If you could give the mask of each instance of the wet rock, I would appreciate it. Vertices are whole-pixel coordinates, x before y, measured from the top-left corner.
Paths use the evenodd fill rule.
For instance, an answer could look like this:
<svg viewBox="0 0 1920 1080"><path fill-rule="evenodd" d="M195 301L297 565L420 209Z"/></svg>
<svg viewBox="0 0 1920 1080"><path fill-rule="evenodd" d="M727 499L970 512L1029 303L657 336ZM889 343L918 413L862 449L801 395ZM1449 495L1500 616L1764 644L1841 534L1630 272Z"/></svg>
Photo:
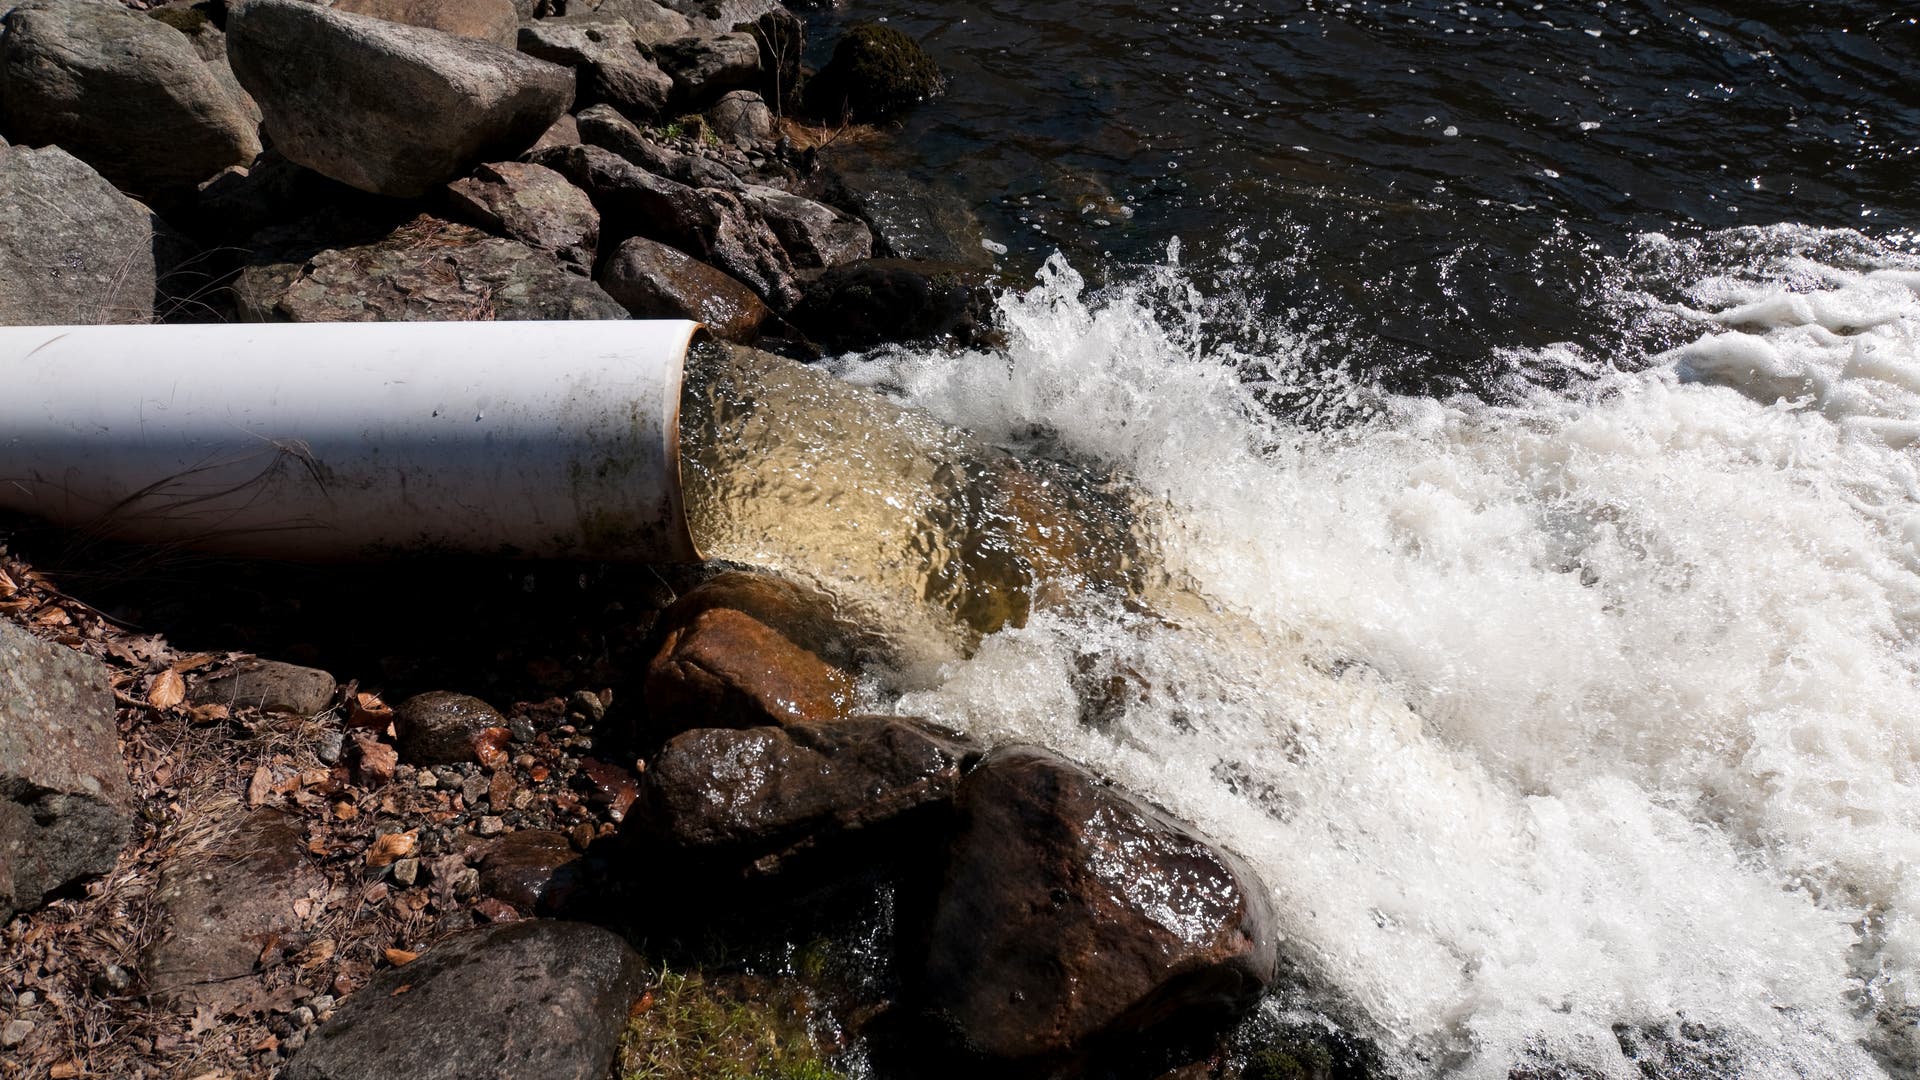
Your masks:
<svg viewBox="0 0 1920 1080"><path fill-rule="evenodd" d="M153 317L156 286L153 218L147 209L121 193L90 167L60 148L0 147L0 325L56 325L145 322Z"/></svg>
<svg viewBox="0 0 1920 1080"><path fill-rule="evenodd" d="M757 92L749 90L736 90L723 95L710 109L708 114L715 136L724 142L743 148L751 148L768 143L771 139L775 120L771 109Z"/></svg>
<svg viewBox="0 0 1920 1080"><path fill-rule="evenodd" d="M751 342L770 313L765 305L747 286L671 247L636 236L624 242L601 270L600 284L636 318L671 318L699 320L721 337L738 342Z"/></svg>
<svg viewBox="0 0 1920 1080"><path fill-rule="evenodd" d="M114 702L105 667L77 652L41 641L12 623L0 621L0 926L17 912L37 907L53 892L111 870L133 831L132 798L119 748Z"/></svg>
<svg viewBox="0 0 1920 1080"><path fill-rule="evenodd" d="M760 46L751 33L735 32L710 37L692 36L659 43L655 47L656 57L663 70L672 77L679 100L692 107L704 105L733 90L755 88L761 83Z"/></svg>
<svg viewBox="0 0 1920 1080"><path fill-rule="evenodd" d="M870 258L873 253L872 233L865 222L823 204L780 189L751 184L742 191L742 198L761 213L799 268L830 268Z"/></svg>
<svg viewBox="0 0 1920 1080"><path fill-rule="evenodd" d="M590 268L598 243L599 215L588 196L557 173L535 164L507 162L479 166L472 174L448 185L449 200L459 213L488 230L551 253L566 262Z"/></svg>
<svg viewBox="0 0 1920 1080"><path fill-rule="evenodd" d="M725 608L740 612L767 626L801 648L814 653L833 666L852 669L875 642L867 642L863 627L838 615L831 596L815 587L763 572L727 571L716 575L685 591L660 613L653 632L662 639L692 623L702 613Z"/></svg>
<svg viewBox="0 0 1920 1080"><path fill-rule="evenodd" d="M335 0L331 7L338 12L366 16L494 43L510 48L515 46L521 20L511 0Z"/></svg>
<svg viewBox="0 0 1920 1080"><path fill-rule="evenodd" d="M772 870L798 851L892 822L913 811L951 800L970 748L950 735L915 720L869 715L824 723L738 729L702 728L673 737L652 760L642 778L642 803L649 832L679 849L738 853L755 860L755 870Z"/></svg>
<svg viewBox="0 0 1920 1080"><path fill-rule="evenodd" d="M806 84L807 108L819 117L874 122L890 118L939 93L944 85L939 68L922 47L909 36L893 27L872 23L859 23L848 28L838 40L831 60Z"/></svg>
<svg viewBox="0 0 1920 1080"><path fill-rule="evenodd" d="M597 927L560 921L520 921L493 925L447 938L404 967L386 969L321 1023L280 1074L287 1080L359 1080L370 1076L415 1080L472 1080L483 1077L539 1077L543 1080L601 1080L609 1074L629 1008L646 984L645 964L619 936Z"/></svg>
<svg viewBox="0 0 1920 1080"><path fill-rule="evenodd" d="M261 988L253 976L263 951L276 938L292 938L303 930L293 902L326 885L325 875L307 861L303 826L298 818L271 810L256 810L215 850L181 858L165 867L155 898L161 913L161 933L143 952L142 967L151 997L164 1007L188 1010L205 1005L219 1012L242 1004Z"/></svg>
<svg viewBox="0 0 1920 1080"><path fill-rule="evenodd" d="M1161 1028L1228 1018L1251 1004L1276 975L1276 938L1264 888L1248 867L1161 813L1043 750L1013 746L993 752L962 784L956 801L960 822L932 923L924 987L928 1004L960 1030L971 1048L992 1058L1059 1062L1099 1042L1129 1038Z"/></svg>
<svg viewBox="0 0 1920 1080"><path fill-rule="evenodd" d="M544 21L560 23L589 23L619 20L629 25L640 42L647 45L686 36L694 32L694 23L686 16L668 6L649 0L568 0L565 16Z"/></svg>
<svg viewBox="0 0 1920 1080"><path fill-rule="evenodd" d="M143 198L168 200L192 194L196 185L227 166L249 161L262 149L253 120L221 84L187 38L169 26L112 0L34 0L14 8L6 17L0 41L0 126L13 142L36 145L56 144L89 164L121 190Z"/></svg>
<svg viewBox="0 0 1920 1080"><path fill-rule="evenodd" d="M790 307L799 297L791 261L763 217L730 192L710 188L696 189L649 172L599 147L581 146L552 149L533 156L534 162L554 169L588 192L601 212L603 241L623 241L634 234L667 244L717 268L751 288L776 311Z"/></svg>
<svg viewBox="0 0 1920 1080"><path fill-rule="evenodd" d="M641 129L611 107L594 105L578 114L579 138L575 141L607 150L646 171L692 187L715 187L732 189L740 187L739 179L721 164L705 158L668 149L649 139Z"/></svg>
<svg viewBox="0 0 1920 1080"><path fill-rule="evenodd" d="M832 666L763 623L739 611L719 608L705 610L666 632L660 649L648 668L645 691L654 737L661 740L698 726L743 728L802 723L823 723L847 716L853 700L853 679L844 671Z"/></svg>
<svg viewBox="0 0 1920 1080"><path fill-rule="evenodd" d="M403 760L415 766L448 765L475 760L477 746L489 728L504 728L505 721L501 714L486 702L472 696L444 691L434 691L413 696L400 704L394 712L396 743Z"/></svg>
<svg viewBox="0 0 1920 1080"><path fill-rule="evenodd" d="M240 274L233 287L237 312L243 321L266 322L593 319L624 319L625 311L591 280L567 271L557 259L516 241L492 237L473 229L422 217L378 240L339 248L267 247Z"/></svg>
<svg viewBox="0 0 1920 1080"><path fill-rule="evenodd" d="M217 704L258 709L263 712L313 717L331 707L338 685L331 674L322 670L266 660L249 660L237 669L194 680L189 687L189 698L196 704Z"/></svg>
<svg viewBox="0 0 1920 1080"><path fill-rule="evenodd" d="M529 830L505 835L488 846L478 864L480 892L511 904L522 911L546 913L564 909L586 884L581 857L564 833L542 830Z"/></svg>
<svg viewBox="0 0 1920 1080"><path fill-rule="evenodd" d="M969 200L948 186L921 177L916 166L882 148L855 153L824 148L815 153L815 169L805 194L853 213L867 221L877 235L875 255L991 269L993 254L982 245L986 234Z"/></svg>
<svg viewBox="0 0 1920 1080"><path fill-rule="evenodd" d="M575 69L578 81L576 105L606 103L629 117L652 118L666 109L674 89L673 80L640 51L633 28L623 20L591 23L537 22L519 30L518 48L527 55Z"/></svg>
<svg viewBox="0 0 1920 1080"><path fill-rule="evenodd" d="M852 263L828 270L809 285L803 300L791 313L792 322L828 350L858 350L885 342L950 339L966 345L982 341L991 330L992 299L986 287L987 276L971 268L893 259L876 259Z"/></svg>
<svg viewBox="0 0 1920 1080"><path fill-rule="evenodd" d="M485 161L510 159L532 145L571 104L574 79L568 70L490 43L367 17L339 13L299 0L241 0L228 17L229 50L235 73L264 110L266 131L287 158L361 190L406 198L423 195Z"/></svg>

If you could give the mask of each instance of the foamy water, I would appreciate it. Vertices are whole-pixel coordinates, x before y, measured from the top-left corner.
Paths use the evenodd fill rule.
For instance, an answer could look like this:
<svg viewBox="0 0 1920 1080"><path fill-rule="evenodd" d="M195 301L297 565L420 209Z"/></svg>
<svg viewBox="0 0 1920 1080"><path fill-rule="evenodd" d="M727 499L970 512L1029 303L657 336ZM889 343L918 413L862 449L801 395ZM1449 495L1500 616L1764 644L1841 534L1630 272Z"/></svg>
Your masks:
<svg viewBox="0 0 1920 1080"><path fill-rule="evenodd" d="M1860 238L1782 229L1721 235L1712 247L1648 236L1633 265L1693 275L1681 304L1654 298L1625 270L1610 302L1689 344L1663 353L1606 358L1574 391L1517 393L1514 406L1381 399L1371 424L1327 430L1266 415L1247 372L1279 378L1322 342L1271 337L1254 353L1208 342L1166 307L1178 270L1096 298L1059 262L1030 293L1006 298L1007 352L959 359L903 352L841 362L843 376L880 387L992 442L1016 446L1043 431L1049 446L1132 475L1153 504L1163 571L1147 596L1159 619L1085 603L988 636L973 655L904 679L875 704L936 718L994 739L1043 742L1151 796L1252 860L1276 896L1289 956L1329 993L1321 1007L1374 1038L1405 1073L1500 1077L1521 1060L1571 1060L1610 1076L1636 1076L1614 1026L1680 1028L1723 1058L1711 1073L1757 1077L1910 1075L1920 991L1920 589L1920 275ZM1100 724L1085 722L1088 687L1107 688Z"/></svg>

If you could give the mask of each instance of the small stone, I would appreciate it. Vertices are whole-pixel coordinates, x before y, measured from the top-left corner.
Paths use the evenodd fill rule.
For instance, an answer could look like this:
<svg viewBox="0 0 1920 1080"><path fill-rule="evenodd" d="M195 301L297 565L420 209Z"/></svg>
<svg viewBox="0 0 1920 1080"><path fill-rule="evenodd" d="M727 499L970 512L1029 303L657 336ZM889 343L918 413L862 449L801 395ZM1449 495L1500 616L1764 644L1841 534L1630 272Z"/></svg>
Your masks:
<svg viewBox="0 0 1920 1080"><path fill-rule="evenodd" d="M35 1025L32 1021L17 1019L9 1022L0 1028L0 1047L11 1048L20 1045L34 1029Z"/></svg>
<svg viewBox="0 0 1920 1080"><path fill-rule="evenodd" d="M466 779L461 786L461 794L469 808L478 807L482 800L488 798L492 784L484 775L477 774Z"/></svg>
<svg viewBox="0 0 1920 1080"><path fill-rule="evenodd" d="M19 1008L24 1010L32 1007L37 1004L39 999L37 993L31 990L27 990L19 993L17 1003Z"/></svg>
<svg viewBox="0 0 1920 1080"><path fill-rule="evenodd" d="M412 887L419 878L420 862L418 858L404 858L394 862L391 868L391 874L394 882L404 887Z"/></svg>
<svg viewBox="0 0 1920 1080"><path fill-rule="evenodd" d="M484 793L492 810L496 813L511 805L518 790L517 785L511 772L504 769L494 774Z"/></svg>
<svg viewBox="0 0 1920 1080"><path fill-rule="evenodd" d="M573 692L567 704L571 710L578 712L596 724L605 717L606 707L599 695L587 690Z"/></svg>
<svg viewBox="0 0 1920 1080"><path fill-rule="evenodd" d="M574 847L582 852L586 851L597 835L597 831L593 823L584 821L576 824L570 832L569 838Z"/></svg>
<svg viewBox="0 0 1920 1080"><path fill-rule="evenodd" d="M316 743L314 749L315 755L323 764L334 765L340 760L344 751L345 737L343 732L335 730L323 733Z"/></svg>
<svg viewBox="0 0 1920 1080"><path fill-rule="evenodd" d="M481 817L476 827L476 831L480 836L487 837L497 836L505 830L505 823L502 817L494 815L488 815Z"/></svg>
<svg viewBox="0 0 1920 1080"><path fill-rule="evenodd" d="M289 1015L290 1020L296 1028L304 1029L316 1022L316 1013L309 1007L304 1005L295 1008Z"/></svg>
<svg viewBox="0 0 1920 1080"><path fill-rule="evenodd" d="M531 743L535 738L537 733L531 722L524 717L515 716L507 724L512 741L516 743Z"/></svg>
<svg viewBox="0 0 1920 1080"><path fill-rule="evenodd" d="M237 669L195 681L189 688L189 698L195 705L220 704L235 708L252 707L268 713L313 716L329 708L337 691L337 683L331 674L322 670L274 661L250 660Z"/></svg>
<svg viewBox="0 0 1920 1080"><path fill-rule="evenodd" d="M439 785L439 780L431 771L421 770L417 775L415 783L418 788L427 790L436 789Z"/></svg>
<svg viewBox="0 0 1920 1080"><path fill-rule="evenodd" d="M133 982L133 972L120 964L109 963L93 975L92 986L95 993L101 996L113 996L126 993L131 987Z"/></svg>
<svg viewBox="0 0 1920 1080"><path fill-rule="evenodd" d="M481 879L479 871L471 867L462 867L452 874L449 883L450 888L456 900L467 901L478 895Z"/></svg>
<svg viewBox="0 0 1920 1080"><path fill-rule="evenodd" d="M334 1007L336 1000L333 995L323 994L310 999L309 1005L318 1016L324 1017Z"/></svg>

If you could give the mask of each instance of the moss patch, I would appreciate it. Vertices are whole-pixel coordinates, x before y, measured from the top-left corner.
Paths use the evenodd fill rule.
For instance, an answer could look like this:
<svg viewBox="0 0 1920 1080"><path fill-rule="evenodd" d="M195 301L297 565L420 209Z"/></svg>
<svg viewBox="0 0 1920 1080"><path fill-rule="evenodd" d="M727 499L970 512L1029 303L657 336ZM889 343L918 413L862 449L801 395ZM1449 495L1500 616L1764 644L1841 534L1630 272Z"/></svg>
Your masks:
<svg viewBox="0 0 1920 1080"><path fill-rule="evenodd" d="M809 1028L807 1007L767 987L735 988L698 973L661 972L657 982L636 1007L620 1048L618 1075L621 1080L847 1080L834 1068Z"/></svg>

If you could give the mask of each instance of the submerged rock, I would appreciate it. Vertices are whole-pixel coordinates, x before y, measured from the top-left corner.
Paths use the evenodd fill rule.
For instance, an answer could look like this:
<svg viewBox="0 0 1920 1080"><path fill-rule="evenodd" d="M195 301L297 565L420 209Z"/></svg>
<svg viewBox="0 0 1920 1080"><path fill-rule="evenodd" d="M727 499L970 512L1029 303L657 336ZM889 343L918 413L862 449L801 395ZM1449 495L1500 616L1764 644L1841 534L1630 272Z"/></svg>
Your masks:
<svg viewBox="0 0 1920 1080"><path fill-rule="evenodd" d="M518 36L520 17L511 0L333 0L332 9L338 12L366 16L513 47Z"/></svg>
<svg viewBox="0 0 1920 1080"><path fill-rule="evenodd" d="M505 718L489 704L476 697L445 691L433 691L416 695L401 703L394 711L395 742L403 761L413 765L448 765L475 760L477 746L488 729L505 727Z"/></svg>
<svg viewBox="0 0 1920 1080"><path fill-rule="evenodd" d="M153 217L146 208L118 191L92 168L57 146L40 149L0 146L0 325L58 325L147 322L153 318L156 290Z"/></svg>
<svg viewBox="0 0 1920 1080"><path fill-rule="evenodd" d="M459 212L485 229L559 256L564 262L591 268L598 243L599 215L588 196L554 171L530 163L506 162L484 165L448 186L449 201Z"/></svg>
<svg viewBox="0 0 1920 1080"><path fill-rule="evenodd" d="M284 1080L474 1080L478 1078L537 1077L541 1080L604 1080L609 1074L629 1009L647 984L645 965L626 942L610 931L580 923L531 920L498 924L447 938L407 966L386 969L336 1010L286 1064Z"/></svg>
<svg viewBox="0 0 1920 1080"><path fill-rule="evenodd" d="M118 743L114 701L104 666L74 651L39 640L20 627L0 619L0 926L18 912L38 907L51 893L112 869L133 831L132 797Z"/></svg>
<svg viewBox="0 0 1920 1080"><path fill-rule="evenodd" d="M886 120L939 93L944 85L940 70L923 48L908 35L892 27L873 23L859 23L847 28L836 45L832 58L806 85L807 106L814 114L830 119L849 119L868 122Z"/></svg>
<svg viewBox="0 0 1920 1080"><path fill-rule="evenodd" d="M854 699L853 678L755 618L735 610L713 607L666 631L660 649L648 668L645 690L654 742L699 726L743 728L802 723L823 723L848 716Z"/></svg>
<svg viewBox="0 0 1920 1080"><path fill-rule="evenodd" d="M300 0L240 0L228 18L229 50L237 77L263 108L266 131L286 157L355 188L386 195L417 198L485 161L509 159L532 145L569 106L574 90L572 72L494 44L359 15L343 14Z"/></svg>
<svg viewBox="0 0 1920 1080"><path fill-rule="evenodd" d="M796 852L892 822L911 812L951 800L970 749L961 740L914 720L879 715L826 722L743 729L702 728L671 738L643 775L642 796L649 832L678 849L735 854L755 860L756 870L771 871Z"/></svg>
<svg viewBox="0 0 1920 1080"><path fill-rule="evenodd" d="M803 301L790 313L793 323L830 351L865 349L885 342L950 339L966 345L980 342L991 329L992 302L986 274L968 267L890 259L858 261L831 269L808 285Z"/></svg>
<svg viewBox="0 0 1920 1080"><path fill-rule="evenodd" d="M739 342L751 342L770 313L765 305L747 286L675 249L643 238L635 237L624 242L602 269L599 283L636 318L670 318L698 320L723 339Z"/></svg>
<svg viewBox="0 0 1920 1080"><path fill-rule="evenodd" d="M489 236L471 228L422 217L378 240L334 248L307 243L268 247L240 274L233 287L237 311L244 322L597 319L624 319L626 311L593 282L564 268L555 258L519 242Z"/></svg>
<svg viewBox="0 0 1920 1080"><path fill-rule="evenodd" d="M262 149L254 123L241 102L228 92L186 36L171 27L113 0L31 0L7 13L0 36L0 127L13 142L35 145L56 144L92 166L121 190L149 200L191 195L197 184L228 166L249 161Z"/></svg>
<svg viewBox="0 0 1920 1080"><path fill-rule="evenodd" d="M929 1005L958 1029L972 1049L997 1059L1062 1061L1095 1045L1204 1019L1224 1020L1251 1005L1276 975L1277 944L1266 892L1249 868L1170 818L1051 753L1028 747L1006 747L992 753L962 784L956 803L960 821L930 932L924 988Z"/></svg>

